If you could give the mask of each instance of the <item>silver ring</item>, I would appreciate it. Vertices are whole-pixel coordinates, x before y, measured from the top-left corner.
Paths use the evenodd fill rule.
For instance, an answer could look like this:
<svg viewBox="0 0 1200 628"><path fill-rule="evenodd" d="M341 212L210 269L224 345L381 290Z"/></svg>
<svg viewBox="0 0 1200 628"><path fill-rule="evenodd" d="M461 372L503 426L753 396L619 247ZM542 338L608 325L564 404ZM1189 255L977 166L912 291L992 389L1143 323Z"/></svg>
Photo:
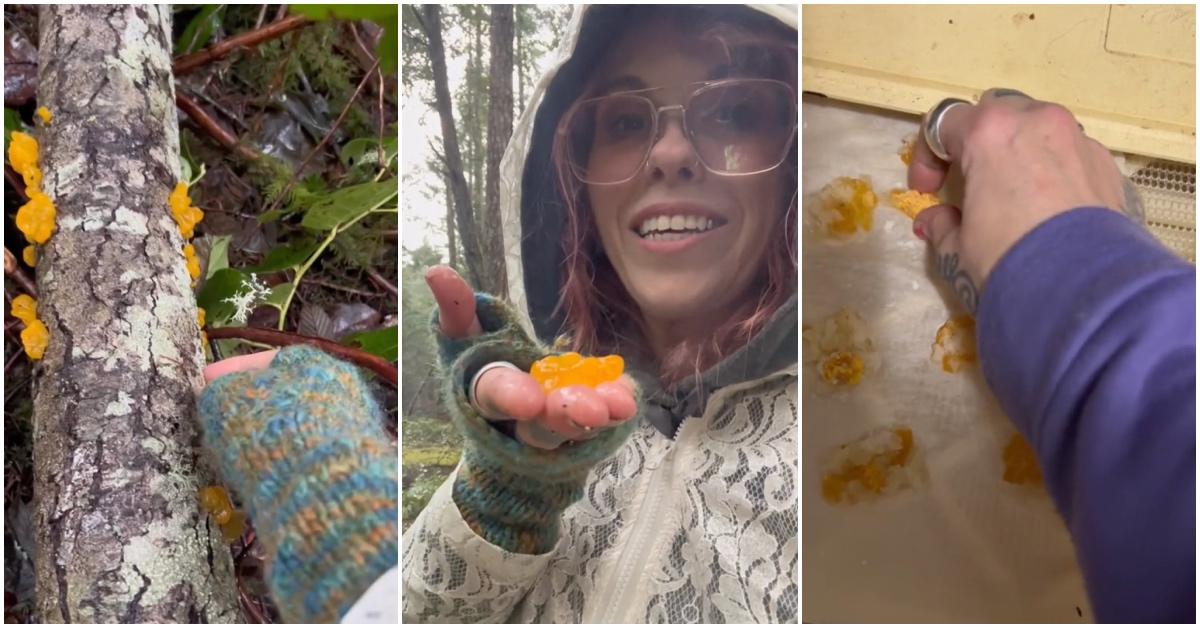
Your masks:
<svg viewBox="0 0 1200 628"><path fill-rule="evenodd" d="M515 370L521 370L511 363L503 361L496 361L483 366L480 370L476 372L468 386L468 400L471 406L483 417L493 419L504 418L502 417L489 417L477 404L476 391L477 386L482 376L487 372L496 368L509 368Z"/></svg>
<svg viewBox="0 0 1200 628"><path fill-rule="evenodd" d="M922 126L923 136L927 145L933 154L943 161L950 162L950 156L946 151L940 137L940 125L945 114L954 107L960 105L970 105L970 101L954 98L947 98L937 104L924 115Z"/></svg>

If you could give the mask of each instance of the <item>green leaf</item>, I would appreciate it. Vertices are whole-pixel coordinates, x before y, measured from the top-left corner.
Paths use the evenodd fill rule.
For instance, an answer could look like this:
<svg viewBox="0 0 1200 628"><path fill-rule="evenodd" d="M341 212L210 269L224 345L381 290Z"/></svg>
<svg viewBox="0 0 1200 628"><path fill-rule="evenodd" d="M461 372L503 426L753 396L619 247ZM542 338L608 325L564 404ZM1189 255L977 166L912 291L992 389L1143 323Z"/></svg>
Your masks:
<svg viewBox="0 0 1200 628"><path fill-rule="evenodd" d="M344 145L340 153L340 160L349 167L354 167L366 163L378 163L378 148L381 142L376 138L357 138ZM391 137L383 142L384 158L388 164L395 160L397 153L397 144L395 138Z"/></svg>
<svg viewBox="0 0 1200 628"><path fill-rule="evenodd" d="M225 301L240 292L244 291L243 284L248 279L247 275L236 269L226 268L214 272L204 284L197 298L197 304L206 310L206 321L209 326L214 327L220 326L230 321L235 313L235 306Z"/></svg>
<svg viewBox="0 0 1200 628"><path fill-rule="evenodd" d="M11 133L14 131L20 131L24 128L21 123L19 115L17 111L6 107L4 110L4 147L6 159L8 149L11 139Z"/></svg>
<svg viewBox="0 0 1200 628"><path fill-rule="evenodd" d="M356 5L327 4L323 5L289 5L289 11L303 15L318 21L323 21L331 18L347 20L356 20L367 19L386 27L389 23L394 25L398 12L398 6L394 4L376 4Z"/></svg>
<svg viewBox="0 0 1200 628"><path fill-rule="evenodd" d="M378 330L356 333L348 336L343 340L344 344L358 346L368 353L381 357L394 363L398 357L398 327L394 326Z"/></svg>
<svg viewBox="0 0 1200 628"><path fill-rule="evenodd" d="M203 9L190 21L178 40L175 51L175 55L182 55L191 53L204 48L211 39L214 31L220 27L221 19L218 13L225 5L203 5Z"/></svg>
<svg viewBox="0 0 1200 628"><path fill-rule="evenodd" d="M289 282L276 285L271 289L269 294L262 302L262 304L272 306L281 311L284 304L288 299L295 285Z"/></svg>
<svg viewBox="0 0 1200 628"><path fill-rule="evenodd" d="M277 247L268 252L262 261L257 265L243 268L243 272L260 273L265 273L296 268L304 263L312 254L315 250L317 245L312 243Z"/></svg>
<svg viewBox="0 0 1200 628"><path fill-rule="evenodd" d="M228 254L228 249L233 235L224 235L219 237L205 236L205 238L211 238L212 240L208 261L206 280L210 278L218 271L229 267Z"/></svg>
<svg viewBox="0 0 1200 628"><path fill-rule="evenodd" d="M381 26L384 30L376 52L379 59L381 72L389 73L395 71L398 54L398 4L355 5L289 5L289 10L319 21L330 19L357 20L369 20Z"/></svg>
<svg viewBox="0 0 1200 628"><path fill-rule="evenodd" d="M377 54L380 61L380 70L384 73L390 73L396 71L396 65L398 42L397 31L394 19L390 25L383 25L384 30L377 49Z"/></svg>
<svg viewBox="0 0 1200 628"><path fill-rule="evenodd" d="M316 198L308 208L302 221L302 226L319 231L328 231L353 220L381 206L398 193L395 178L346 187Z"/></svg>

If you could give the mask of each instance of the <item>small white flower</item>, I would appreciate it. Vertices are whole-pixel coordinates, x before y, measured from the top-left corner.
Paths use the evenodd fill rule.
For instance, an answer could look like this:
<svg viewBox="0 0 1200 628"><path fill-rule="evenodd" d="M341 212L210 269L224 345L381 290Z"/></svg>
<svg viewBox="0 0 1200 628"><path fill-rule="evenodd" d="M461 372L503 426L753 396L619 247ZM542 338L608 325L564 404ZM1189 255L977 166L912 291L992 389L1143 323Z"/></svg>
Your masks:
<svg viewBox="0 0 1200 628"><path fill-rule="evenodd" d="M249 278L243 280L244 291L222 301L233 305L236 309L231 321L239 325L244 325L249 315L262 299L268 296L271 292L257 278L256 274L251 273Z"/></svg>

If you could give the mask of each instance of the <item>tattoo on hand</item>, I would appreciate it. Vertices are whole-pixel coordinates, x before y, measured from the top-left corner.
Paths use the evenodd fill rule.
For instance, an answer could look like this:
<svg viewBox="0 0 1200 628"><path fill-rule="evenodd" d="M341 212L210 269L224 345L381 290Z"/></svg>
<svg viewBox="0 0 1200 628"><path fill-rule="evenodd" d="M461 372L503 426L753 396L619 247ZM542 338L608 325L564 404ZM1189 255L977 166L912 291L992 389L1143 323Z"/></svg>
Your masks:
<svg viewBox="0 0 1200 628"><path fill-rule="evenodd" d="M938 272L951 286L971 315L975 314L978 303L978 289L974 281L969 275L966 270L959 267L959 255L955 253L941 255L938 260Z"/></svg>
<svg viewBox="0 0 1200 628"><path fill-rule="evenodd" d="M1144 226L1146 222L1144 206L1139 193L1136 187L1128 177L1124 177L1122 182L1123 194L1123 204L1121 211L1137 223Z"/></svg>

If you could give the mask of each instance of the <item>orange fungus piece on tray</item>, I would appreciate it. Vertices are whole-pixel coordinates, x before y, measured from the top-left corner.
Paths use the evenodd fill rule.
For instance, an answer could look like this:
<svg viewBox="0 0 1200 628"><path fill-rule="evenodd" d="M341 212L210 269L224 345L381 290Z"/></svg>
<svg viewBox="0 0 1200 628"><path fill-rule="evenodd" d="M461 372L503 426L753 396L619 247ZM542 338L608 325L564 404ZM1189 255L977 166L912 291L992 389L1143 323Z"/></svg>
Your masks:
<svg viewBox="0 0 1200 628"><path fill-rule="evenodd" d="M937 330L935 340L931 349L931 360L941 365L943 371L949 373L957 373L967 366L977 364L977 351L975 333L975 319L968 315L958 315L951 318Z"/></svg>
<svg viewBox="0 0 1200 628"><path fill-rule="evenodd" d="M825 475L822 480L822 496L828 502L834 504L857 500L851 495L881 495L889 484L889 478L895 469L904 468L911 461L914 447L913 432L909 427L890 429L890 438L886 439L886 446L870 448L870 453L863 452L866 461L858 462L848 458L838 467Z"/></svg>
<svg viewBox="0 0 1200 628"><path fill-rule="evenodd" d="M1043 477L1035 454L1030 444L1019 434L1014 434L1006 446L1003 452L1004 471L1003 480L1008 483L1020 485L1042 485Z"/></svg>
<svg viewBox="0 0 1200 628"><path fill-rule="evenodd" d="M600 384L617 380L624 372L624 360L618 355L611 355L600 357L584 357L574 351L559 355L546 357L534 363L529 370L532 377L548 392L568 386L579 385L594 387Z"/></svg>
<svg viewBox="0 0 1200 628"><path fill-rule="evenodd" d="M941 203L940 199L936 194L925 193L914 190L892 190L889 198L891 205L913 220L923 210Z"/></svg>
<svg viewBox="0 0 1200 628"><path fill-rule="evenodd" d="M823 188L819 194L820 211L824 216L825 227L829 235L843 238L851 236L860 231L870 231L873 225L874 210L878 199L868 180L861 178L839 177Z"/></svg>
<svg viewBox="0 0 1200 628"><path fill-rule="evenodd" d="M916 147L916 136L912 136L905 141L898 153L901 160L906 166L910 166L913 160Z"/></svg>

